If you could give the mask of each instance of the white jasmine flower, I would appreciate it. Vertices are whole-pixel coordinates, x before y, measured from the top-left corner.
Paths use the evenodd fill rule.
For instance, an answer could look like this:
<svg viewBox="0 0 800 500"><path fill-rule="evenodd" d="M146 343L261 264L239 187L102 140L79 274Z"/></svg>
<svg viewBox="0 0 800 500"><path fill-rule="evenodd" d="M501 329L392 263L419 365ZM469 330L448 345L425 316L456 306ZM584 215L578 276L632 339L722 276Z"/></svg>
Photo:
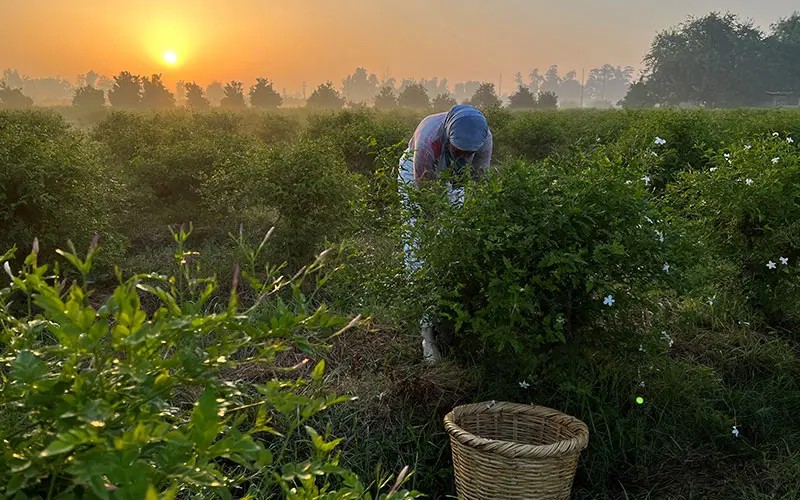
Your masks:
<svg viewBox="0 0 800 500"><path fill-rule="evenodd" d="M12 280L13 280L14 277L10 267L10 264L7 260L5 263L4 261L3 267L5 271Z"/></svg>
<svg viewBox="0 0 800 500"><path fill-rule="evenodd" d="M780 157L773 157L775 158L771 158L773 159L771 160L773 164L777 164L780 160Z"/></svg>
<svg viewBox="0 0 800 500"><path fill-rule="evenodd" d="M753 185L754 181L752 179L748 178L745 181L746 185Z"/></svg>
<svg viewBox="0 0 800 500"><path fill-rule="evenodd" d="M767 268L773 270L777 267L776 263L771 260L766 264L766 267L769 267Z"/></svg>
<svg viewBox="0 0 800 500"><path fill-rule="evenodd" d="M792 137L787 137L786 141L791 144L792 143L794 143L794 141Z"/></svg>
<svg viewBox="0 0 800 500"><path fill-rule="evenodd" d="M662 331L661 334L663 339L668 342L668 346L670 349L673 345L673 340L668 334L666 331Z"/></svg>
<svg viewBox="0 0 800 500"><path fill-rule="evenodd" d="M524 389L528 389L530 385L527 381L524 380L519 382L519 386Z"/></svg>
<svg viewBox="0 0 800 500"><path fill-rule="evenodd" d="M564 324L565 322L565 318L563 316L559 316L556 320L557 323L560 324Z"/></svg>
<svg viewBox="0 0 800 500"><path fill-rule="evenodd" d="M615 302L614 296L609 294L609 295L604 298L603 304L609 306L613 306L613 305Z"/></svg>
<svg viewBox="0 0 800 500"><path fill-rule="evenodd" d="M670 267L671 267L668 263L664 263L662 268L664 272L669 273Z"/></svg>
<svg viewBox="0 0 800 500"><path fill-rule="evenodd" d="M630 180L628 180L624 183L627 185L633 184L632 183L632 181Z"/></svg>
<svg viewBox="0 0 800 500"><path fill-rule="evenodd" d="M773 132L772 135L773 137L777 137L779 136L779 132Z"/></svg>
<svg viewBox="0 0 800 500"><path fill-rule="evenodd" d="M649 185L650 181L651 180L649 176L646 175L642 177L641 180L644 181L646 186Z"/></svg>
<svg viewBox="0 0 800 500"><path fill-rule="evenodd" d="M662 231L656 230L655 231L655 235L658 240L662 243L664 242L664 235Z"/></svg>
<svg viewBox="0 0 800 500"><path fill-rule="evenodd" d="M657 157L658 155L655 151L651 151L651 156Z"/></svg>
<svg viewBox="0 0 800 500"><path fill-rule="evenodd" d="M788 258L784 257L780 257L779 259L781 264L784 265L788 265Z"/></svg>
<svg viewBox="0 0 800 500"><path fill-rule="evenodd" d="M723 157L727 159L729 159L731 156L731 154L729 153L724 153Z"/></svg>
<svg viewBox="0 0 800 500"><path fill-rule="evenodd" d="M709 171L712 172L716 171L718 167L713 167L709 168Z"/></svg>
<svg viewBox="0 0 800 500"><path fill-rule="evenodd" d="M653 224L654 223L652 219L647 216L645 216L645 219L651 224Z"/></svg>
<svg viewBox="0 0 800 500"><path fill-rule="evenodd" d="M657 145L662 145L666 144L666 140L660 137L656 137L654 143Z"/></svg>
<svg viewBox="0 0 800 500"><path fill-rule="evenodd" d="M749 150L753 147L749 144L746 144L744 147L745 150Z"/></svg>
<svg viewBox="0 0 800 500"><path fill-rule="evenodd" d="M731 432L734 438L739 438L740 436L740 431L739 431L737 426L735 424L733 427L732 425L732 430Z"/></svg>
<svg viewBox="0 0 800 500"><path fill-rule="evenodd" d="M716 296L712 296L714 297L709 297L707 298L707 302L708 304L713 306L714 302Z"/></svg>

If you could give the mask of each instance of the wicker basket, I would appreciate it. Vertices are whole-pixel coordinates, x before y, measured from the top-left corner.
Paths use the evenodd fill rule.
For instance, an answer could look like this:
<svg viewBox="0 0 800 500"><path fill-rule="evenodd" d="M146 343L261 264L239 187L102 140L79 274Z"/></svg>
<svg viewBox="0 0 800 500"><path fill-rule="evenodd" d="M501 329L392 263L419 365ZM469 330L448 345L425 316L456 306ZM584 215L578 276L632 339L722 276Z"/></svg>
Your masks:
<svg viewBox="0 0 800 500"><path fill-rule="evenodd" d="M578 419L546 407L503 402L486 402L456 407L444 417L444 425L451 439L456 487L460 499L569 499L571 492L572 484L580 452L587 446L589 434L587 426Z"/></svg>

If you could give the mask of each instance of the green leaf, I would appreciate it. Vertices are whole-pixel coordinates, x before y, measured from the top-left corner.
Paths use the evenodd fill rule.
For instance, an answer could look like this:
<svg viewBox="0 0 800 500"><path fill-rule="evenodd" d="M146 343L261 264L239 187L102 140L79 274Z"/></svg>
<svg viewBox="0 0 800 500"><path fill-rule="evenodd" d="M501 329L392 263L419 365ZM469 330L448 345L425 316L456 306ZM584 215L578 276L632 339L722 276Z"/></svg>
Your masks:
<svg viewBox="0 0 800 500"><path fill-rule="evenodd" d="M305 426L306 431L312 439L312 443L315 449L324 455L329 454L334 448L340 444L342 440L341 438L326 442L313 428L309 426Z"/></svg>
<svg viewBox="0 0 800 500"><path fill-rule="evenodd" d="M322 379L324 373L325 367L325 360L323 359L317 363L312 372L311 376L313 380L318 381Z"/></svg>
<svg viewBox="0 0 800 500"><path fill-rule="evenodd" d="M12 364L11 374L11 378L24 384L31 384L42 379L47 373L47 365L30 351L24 350L19 352L18 356Z"/></svg>
<svg viewBox="0 0 800 500"><path fill-rule="evenodd" d="M209 386L204 392L194 409L191 416L190 421L192 427L190 438L198 450L203 451L208 448L219 433L221 429L218 414L218 406L214 392Z"/></svg>
<svg viewBox="0 0 800 500"><path fill-rule="evenodd" d="M152 484L151 483L148 487L145 497L145 500L159 500L158 492Z"/></svg>
<svg viewBox="0 0 800 500"><path fill-rule="evenodd" d="M47 448L40 453L40 457L49 457L65 453L71 451L74 447L73 445L63 441L59 439L56 439L47 446Z"/></svg>

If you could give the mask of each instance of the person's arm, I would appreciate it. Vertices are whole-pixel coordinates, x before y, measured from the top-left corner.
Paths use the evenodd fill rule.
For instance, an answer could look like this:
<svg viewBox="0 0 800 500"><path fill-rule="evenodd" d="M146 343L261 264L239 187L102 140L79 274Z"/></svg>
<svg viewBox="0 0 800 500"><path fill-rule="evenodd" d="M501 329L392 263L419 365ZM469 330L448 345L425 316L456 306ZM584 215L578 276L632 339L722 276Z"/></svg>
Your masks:
<svg viewBox="0 0 800 500"><path fill-rule="evenodd" d="M483 145L475 154L473 161L473 168L472 170L474 178L477 180L481 179L488 171L490 167L493 147L493 140L490 130Z"/></svg>
<svg viewBox="0 0 800 500"><path fill-rule="evenodd" d="M414 168L414 181L417 186L421 186L427 181L435 179L434 162L434 157L430 148L426 147L419 147L414 150L413 160Z"/></svg>

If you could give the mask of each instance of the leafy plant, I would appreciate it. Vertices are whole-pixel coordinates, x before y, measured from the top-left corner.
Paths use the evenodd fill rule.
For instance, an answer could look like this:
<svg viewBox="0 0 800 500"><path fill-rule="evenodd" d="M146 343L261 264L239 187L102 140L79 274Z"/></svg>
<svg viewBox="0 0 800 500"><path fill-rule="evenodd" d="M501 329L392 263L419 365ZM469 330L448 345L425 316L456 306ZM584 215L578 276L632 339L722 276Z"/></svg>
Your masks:
<svg viewBox="0 0 800 500"><path fill-rule="evenodd" d="M3 421L0 432L4 445L0 460L0 487L13 498L144 498L192 496L261 498L281 492L288 498L372 498L356 476L338 464L337 440L306 425L314 415L352 398L324 393L324 360L306 368L319 347L360 321L335 316L324 306L312 306L299 291L302 281L325 271L325 254L291 279L267 273L236 273L227 306L213 307L209 301L218 289L214 279L194 277L185 244L191 231L176 230L178 277L142 274L121 281L109 296L101 297L85 283L98 248L94 243L84 259L73 252L58 251L80 274L81 282L70 282L59 269L39 262L38 247L25 259L23 268L14 273L9 263L12 251L1 257L12 284L0 291L0 333ZM244 310L239 305L237 291L242 277L257 291L258 300ZM399 490L400 481L380 498L414 498L418 494ZM290 456L287 451L298 440L309 443L305 456ZM248 319L258 310L263 311L268 307L258 322ZM291 303L283 299L281 290L291 290ZM304 354L297 363L285 363L293 355ZM262 371L263 377L247 377L248 371Z"/></svg>
<svg viewBox="0 0 800 500"><path fill-rule="evenodd" d="M626 331L625 316L644 306L650 289L667 279L667 247L658 237L656 208L649 203L645 183L617 159L600 150L589 155L535 164L520 162L509 165L482 184L468 184L463 207L452 205L438 188L413 193L421 207L411 234L418 240L423 267L415 281L421 284L418 295L433 315L443 314L453 320L457 334L456 353L487 359L496 357L500 365L511 370L531 370L545 356L549 345L568 341L588 328Z"/></svg>

